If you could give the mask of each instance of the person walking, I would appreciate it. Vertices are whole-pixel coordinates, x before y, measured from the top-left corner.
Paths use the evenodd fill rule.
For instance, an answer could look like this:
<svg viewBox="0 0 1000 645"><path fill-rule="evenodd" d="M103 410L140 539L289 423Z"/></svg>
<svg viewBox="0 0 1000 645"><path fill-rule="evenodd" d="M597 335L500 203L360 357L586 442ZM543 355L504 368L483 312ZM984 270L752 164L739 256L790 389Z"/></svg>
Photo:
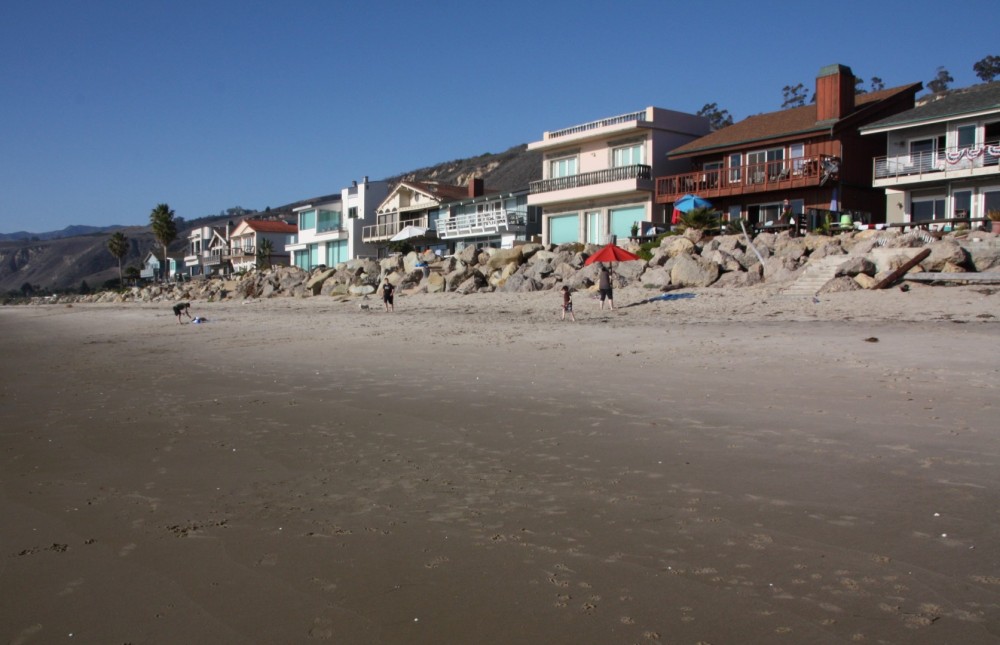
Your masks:
<svg viewBox="0 0 1000 645"><path fill-rule="evenodd" d="M390 282L388 277L386 277L382 286L382 295L386 313L394 311L394 293L395 287Z"/></svg>
<svg viewBox="0 0 1000 645"><path fill-rule="evenodd" d="M615 309L613 302L613 290L610 271L607 265L602 263L599 268L599 282L598 282L601 306L602 311L604 308L606 298L612 311Z"/></svg>
<svg viewBox="0 0 1000 645"><path fill-rule="evenodd" d="M561 290L563 302L561 320L565 320L567 313L569 314L571 321L575 322L575 316L573 310L573 305L569 288L568 286L563 286Z"/></svg>

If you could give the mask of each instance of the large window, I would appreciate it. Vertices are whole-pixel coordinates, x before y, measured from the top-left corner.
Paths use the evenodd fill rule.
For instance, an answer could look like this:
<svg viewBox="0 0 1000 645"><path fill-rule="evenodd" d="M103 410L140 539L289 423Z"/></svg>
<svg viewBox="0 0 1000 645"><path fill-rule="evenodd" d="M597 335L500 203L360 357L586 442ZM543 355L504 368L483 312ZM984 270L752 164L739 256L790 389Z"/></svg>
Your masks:
<svg viewBox="0 0 1000 645"><path fill-rule="evenodd" d="M789 145L789 157L791 161L791 166L792 172L796 175L801 175L803 171L805 152L805 147L803 143L797 143Z"/></svg>
<svg viewBox="0 0 1000 645"><path fill-rule="evenodd" d="M341 211L319 210L316 224L317 232L323 232L341 229L342 215Z"/></svg>
<svg viewBox="0 0 1000 645"><path fill-rule="evenodd" d="M641 142L629 145L612 148L612 167L621 167L644 164L643 146Z"/></svg>
<svg viewBox="0 0 1000 645"><path fill-rule="evenodd" d="M549 217L549 242L555 245L579 241L579 215L576 213Z"/></svg>
<svg viewBox="0 0 1000 645"><path fill-rule="evenodd" d="M1000 187L995 187L991 189L987 189L982 192L983 210L983 216L984 216L991 211L1000 211Z"/></svg>
<svg viewBox="0 0 1000 645"><path fill-rule="evenodd" d="M952 217L969 217L971 213L972 201L972 190L962 190L953 192L952 199Z"/></svg>
<svg viewBox="0 0 1000 645"><path fill-rule="evenodd" d="M945 199L942 197L932 197L916 198L911 199L911 222L924 221L945 218Z"/></svg>
<svg viewBox="0 0 1000 645"><path fill-rule="evenodd" d="M752 152L747 154L747 162L748 170L747 183L764 183L766 179L777 180L783 171L784 166L783 161L785 152L783 148L775 148L771 149Z"/></svg>
<svg viewBox="0 0 1000 645"><path fill-rule="evenodd" d="M347 252L347 240L339 240L326 243L326 263L328 267L335 267L337 264L348 261Z"/></svg>
<svg viewBox="0 0 1000 645"><path fill-rule="evenodd" d="M578 175L578 160L576 156L554 159L549 161L549 168L550 172L549 177L553 179Z"/></svg>
<svg viewBox="0 0 1000 645"><path fill-rule="evenodd" d="M628 239L631 233L631 228L634 224L638 224L640 229L645 218L645 207L640 205L631 207L612 209L610 213L611 234L622 240Z"/></svg>
<svg viewBox="0 0 1000 645"><path fill-rule="evenodd" d="M314 229L316 226L316 210L307 210L299 213L298 218L298 228L300 231Z"/></svg>

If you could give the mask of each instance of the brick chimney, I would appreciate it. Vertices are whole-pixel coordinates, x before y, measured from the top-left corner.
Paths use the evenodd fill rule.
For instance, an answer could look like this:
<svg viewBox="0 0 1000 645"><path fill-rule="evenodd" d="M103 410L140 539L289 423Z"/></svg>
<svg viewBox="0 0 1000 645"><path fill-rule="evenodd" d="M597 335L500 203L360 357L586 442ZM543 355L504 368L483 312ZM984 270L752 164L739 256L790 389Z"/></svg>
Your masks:
<svg viewBox="0 0 1000 645"><path fill-rule="evenodd" d="M484 195L484 180L481 178L473 178L475 177L469 179L468 186L468 197L472 198Z"/></svg>
<svg viewBox="0 0 1000 645"><path fill-rule="evenodd" d="M820 71L816 79L816 91L817 121L823 121L840 119L852 112L855 105L855 78L850 68L846 66L837 64L824 67Z"/></svg>

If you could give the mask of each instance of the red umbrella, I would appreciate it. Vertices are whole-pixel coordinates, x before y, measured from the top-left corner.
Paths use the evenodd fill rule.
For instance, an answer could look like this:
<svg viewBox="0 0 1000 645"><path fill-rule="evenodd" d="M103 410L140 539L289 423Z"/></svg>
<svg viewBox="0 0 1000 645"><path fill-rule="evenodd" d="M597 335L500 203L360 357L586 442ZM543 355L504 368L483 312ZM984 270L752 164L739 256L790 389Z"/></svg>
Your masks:
<svg viewBox="0 0 1000 645"><path fill-rule="evenodd" d="M589 265L595 262L600 262L604 263L611 262L619 262L637 260L641 260L638 256L613 244L608 244L586 259L585 265Z"/></svg>

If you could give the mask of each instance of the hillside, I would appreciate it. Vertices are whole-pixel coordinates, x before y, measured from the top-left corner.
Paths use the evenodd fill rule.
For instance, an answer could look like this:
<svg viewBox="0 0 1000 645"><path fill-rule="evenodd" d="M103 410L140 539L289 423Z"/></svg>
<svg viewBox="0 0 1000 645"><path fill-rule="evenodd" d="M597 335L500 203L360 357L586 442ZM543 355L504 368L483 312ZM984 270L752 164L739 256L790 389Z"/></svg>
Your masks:
<svg viewBox="0 0 1000 645"><path fill-rule="evenodd" d="M149 251L159 246L148 226L98 228L73 225L61 231L46 233L0 235L0 293L19 291L24 283L46 290L78 289L84 280L92 288L98 288L108 280L118 278L118 263L106 247L112 231L121 230L129 239L129 252L121 264L138 268ZM488 190L507 191L525 188L529 182L541 178L542 162L540 153L528 151L526 145L520 145L503 152L446 162L385 178L394 183L404 180L436 181L457 185L465 185L471 177L482 177ZM210 216L182 222L171 251L184 249L188 232L195 226L224 225L228 218ZM271 216L291 216L293 207L314 200L316 196L269 210Z"/></svg>

